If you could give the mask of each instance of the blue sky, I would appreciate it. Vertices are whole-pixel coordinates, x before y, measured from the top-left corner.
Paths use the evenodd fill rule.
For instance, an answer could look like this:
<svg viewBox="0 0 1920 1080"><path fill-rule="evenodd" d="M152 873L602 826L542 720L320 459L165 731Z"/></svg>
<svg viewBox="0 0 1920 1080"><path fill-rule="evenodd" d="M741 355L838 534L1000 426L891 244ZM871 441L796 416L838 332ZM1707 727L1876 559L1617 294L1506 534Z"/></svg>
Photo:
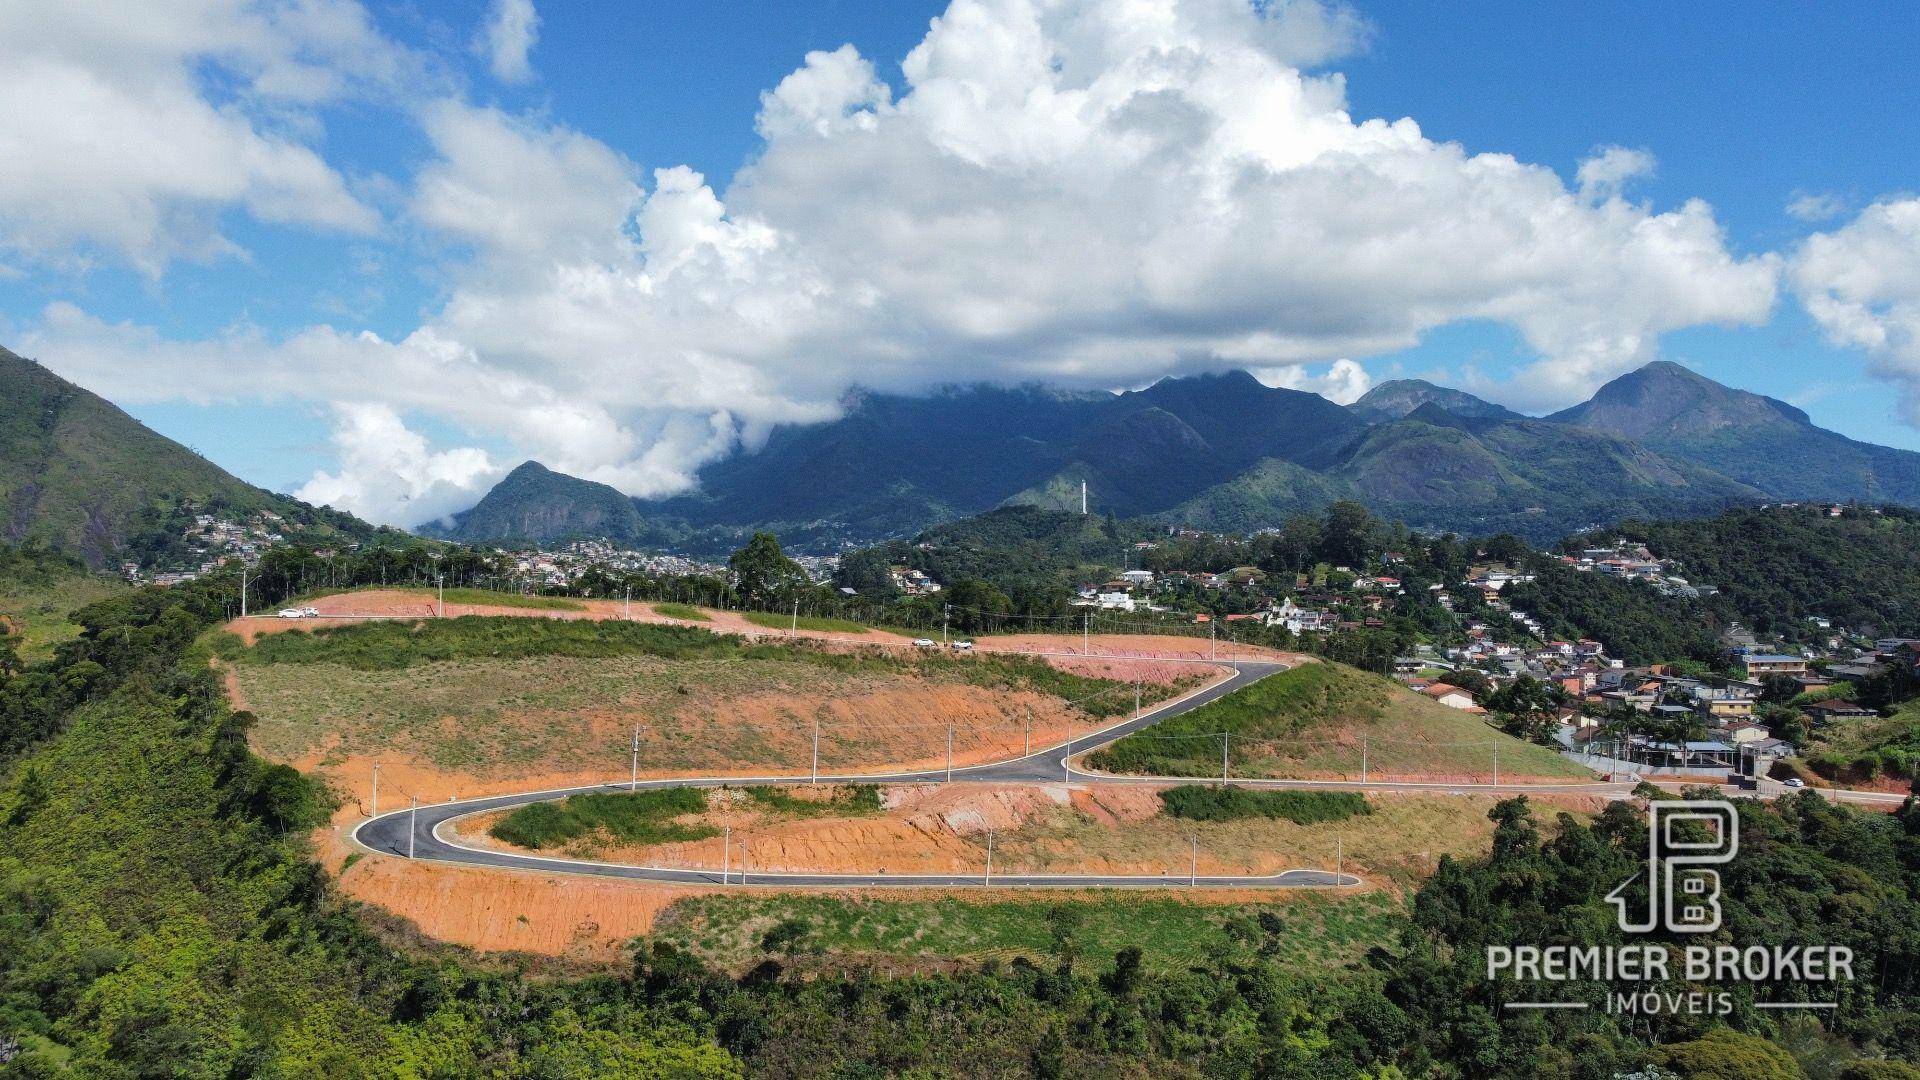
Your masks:
<svg viewBox="0 0 1920 1080"><path fill-rule="evenodd" d="M649 495L683 486L699 464L778 423L826 416L851 382L910 390L954 379L1044 379L1108 386L1234 362L1337 396L1397 375L1433 376L1537 412L1571 402L1605 378L1657 356L1802 406L1821 424L1872 441L1916 449L1920 277L1909 220L1920 149L1906 133L1920 97L1906 49L1920 34L1913 5L1602 5L1359 3L1350 8L1184 0L1159 39L1204 58L1191 84L1132 90L1189 111L1148 115L1157 155L1093 145L1139 109L1076 130L1049 115L954 106L941 86L987 98L1036 75L1000 67L1026 33L1055 52L1060 80L1092 79L1135 45L1082 0L1028 23L1013 0L962 6L916 84L901 69L946 3L762 1L708 5L325 2L325 26L242 0L182 0L132 9L182 42L156 51L150 35L63 24L60 12L0 15L0 62L46 65L45 97L17 111L74 116L68 136L0 123L0 145L48 140L17 190L0 181L0 337L250 480L405 524L457 508L527 455ZM1342 212L1342 155L1379 137L1343 126L1310 165L1333 179L1298 183L1296 151L1323 138L1330 93L1354 120L1412 118ZM1241 198L1248 159L1282 177L1227 215L1271 242L1244 250L1227 238L1176 246L1193 229L1180 184L1221 184L1192 200ZM1308 72L1301 100L1262 113L1208 87L1209 69L1290 93L1293 67ZM158 148L117 167L107 150L90 174L64 164L113 131L157 132ZM1237 147L1193 150L1182 137L1212 121L1254 125ZM1028 236L1088 253L1046 269L1018 249ZM1583 187L1582 165L1610 146L1622 168ZM536 20L531 36L489 35L513 9ZM123 117L83 97L83 87L124 90ZM1490 177L1475 155L1511 155L1522 173ZM1383 253L1375 260L1320 257L1314 242ZM1167 215L1133 233L1130 199ZM1513 250L1515 266L1475 277ZM1454 230L1466 262L1446 263ZM266 145L289 159L253 165ZM180 146L177 169L151 163Z"/></svg>

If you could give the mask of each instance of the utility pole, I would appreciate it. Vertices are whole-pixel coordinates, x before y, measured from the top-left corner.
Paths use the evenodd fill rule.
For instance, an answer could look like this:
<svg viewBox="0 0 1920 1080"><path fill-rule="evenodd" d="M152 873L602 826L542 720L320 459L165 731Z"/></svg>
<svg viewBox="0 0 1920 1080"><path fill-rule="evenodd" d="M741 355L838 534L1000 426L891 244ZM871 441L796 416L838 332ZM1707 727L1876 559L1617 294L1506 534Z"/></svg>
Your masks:
<svg viewBox="0 0 1920 1080"><path fill-rule="evenodd" d="M243 619L248 617L248 588L247 569L243 559L241 570L241 576L240 615Z"/></svg>
<svg viewBox="0 0 1920 1080"><path fill-rule="evenodd" d="M1031 726L1032 722L1031 707L1025 710L1023 728L1024 739L1023 756L1031 756Z"/></svg>
<svg viewBox="0 0 1920 1080"><path fill-rule="evenodd" d="M436 574L437 602L437 618L445 618L444 589L444 574Z"/></svg>
<svg viewBox="0 0 1920 1080"><path fill-rule="evenodd" d="M417 833L417 818L418 798L416 794L412 799L409 817L408 834L408 859L412 860L415 856L415 840Z"/></svg>
<svg viewBox="0 0 1920 1080"><path fill-rule="evenodd" d="M1343 838L1336 837L1336 865L1335 872L1336 880L1335 884L1337 888L1340 884L1340 879L1342 875L1343 859Z"/></svg>
<svg viewBox="0 0 1920 1080"><path fill-rule="evenodd" d="M1081 484L1081 512L1084 517L1088 512L1088 494L1087 483L1083 480Z"/></svg>
<svg viewBox="0 0 1920 1080"><path fill-rule="evenodd" d="M947 728L946 757L946 782L951 783L953 771L953 743L954 727L950 723Z"/></svg>
<svg viewBox="0 0 1920 1080"><path fill-rule="evenodd" d="M372 790L370 804L369 818L377 817L379 768L379 764L376 760L372 767Z"/></svg>
<svg viewBox="0 0 1920 1080"><path fill-rule="evenodd" d="M1090 626L1091 612L1087 612L1083 618L1083 654L1090 655Z"/></svg>
<svg viewBox="0 0 1920 1080"><path fill-rule="evenodd" d="M799 600L795 599L793 606L792 621L790 631L790 640L797 639L797 622L798 616Z"/></svg>
<svg viewBox="0 0 1920 1080"><path fill-rule="evenodd" d="M631 587L630 584L625 587L623 599L623 619L627 620L631 620Z"/></svg>
<svg viewBox="0 0 1920 1080"><path fill-rule="evenodd" d="M1070 757L1073 751L1073 729L1074 725L1071 713L1069 713L1067 721L1067 732L1068 738L1066 742L1062 759L1063 771L1063 782L1070 783L1071 777Z"/></svg>
<svg viewBox="0 0 1920 1080"><path fill-rule="evenodd" d="M993 841L993 830L990 826L987 831L987 844L985 877L984 882L987 887L991 885Z"/></svg>
<svg viewBox="0 0 1920 1080"><path fill-rule="evenodd" d="M1499 749L1497 745L1493 749L1493 785L1497 787L1499 784Z"/></svg>
<svg viewBox="0 0 1920 1080"><path fill-rule="evenodd" d="M949 644L949 628L951 604L943 604L943 617L942 640L943 645Z"/></svg>
<svg viewBox="0 0 1920 1080"><path fill-rule="evenodd" d="M819 781L818 773L819 759L820 725L817 715L813 722L812 744L811 784L817 785Z"/></svg>
<svg viewBox="0 0 1920 1080"><path fill-rule="evenodd" d="M638 762L640 729L637 725L633 731L631 747L630 788L630 793L637 793L637 766Z"/></svg>
<svg viewBox="0 0 1920 1080"><path fill-rule="evenodd" d="M725 826L723 833L723 862L722 885L727 884L730 877L730 842L731 826Z"/></svg>
<svg viewBox="0 0 1920 1080"><path fill-rule="evenodd" d="M1208 626L1209 630L1210 648L1210 659L1217 659L1217 641L1215 624L1209 621Z"/></svg>
<svg viewBox="0 0 1920 1080"><path fill-rule="evenodd" d="M1229 766L1230 732L1222 732L1223 741L1222 752L1222 790L1226 789L1229 785Z"/></svg>
<svg viewBox="0 0 1920 1080"><path fill-rule="evenodd" d="M1190 878L1190 887L1197 887L1197 829L1191 835Z"/></svg>
<svg viewBox="0 0 1920 1080"><path fill-rule="evenodd" d="M1141 715L1142 704L1141 703L1141 683L1136 678L1135 687L1135 699L1136 697L1134 717L1137 720Z"/></svg>
<svg viewBox="0 0 1920 1080"><path fill-rule="evenodd" d="M1362 736L1361 740L1362 744L1361 777L1361 781L1364 786L1368 781L1368 745L1366 736Z"/></svg>

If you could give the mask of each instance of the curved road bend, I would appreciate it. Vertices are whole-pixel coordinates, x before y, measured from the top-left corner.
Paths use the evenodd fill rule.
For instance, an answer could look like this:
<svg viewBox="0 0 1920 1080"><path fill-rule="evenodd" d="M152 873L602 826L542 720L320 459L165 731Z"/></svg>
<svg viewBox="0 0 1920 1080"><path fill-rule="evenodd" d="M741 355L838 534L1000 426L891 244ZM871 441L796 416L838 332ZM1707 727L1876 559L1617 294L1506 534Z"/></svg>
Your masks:
<svg viewBox="0 0 1920 1080"><path fill-rule="evenodd" d="M1348 886L1361 882L1355 875L1303 869L1262 876L1010 874L957 874L757 873L749 866L730 871L612 864L529 855L473 847L445 839L441 826L465 816L588 793L628 791L627 783L611 783L468 799L392 811L358 824L349 835L353 842L376 853L460 864L638 879L667 883L813 887L849 886L1160 887L1175 885L1282 888ZM1106 784L1153 784L1205 781L1200 778L1131 776L1086 772L1072 766L1072 759L1171 717L1188 712L1289 666L1283 663L1239 661L1232 676L1139 715L1019 758L952 769L954 782L1009 784L1075 781ZM1464 794L1481 793L1575 792L1621 797L1631 794L1631 783L1488 784L1235 779L1238 787ZM638 789L801 784L812 778L803 774L748 777L669 778L640 781ZM820 775L821 782L931 783L947 779L946 769ZM1862 802L1899 802L1899 798L1863 792L1822 792L1829 797ZM1729 788L1731 795L1754 794Z"/></svg>
<svg viewBox="0 0 1920 1080"><path fill-rule="evenodd" d="M382 854L414 858L473 865L575 873L673 883L767 886L884 886L1109 887L1190 885L1204 887L1328 887L1360 884L1356 876L1302 868L1264 876L1009 874L944 874L758 873L749 866L724 875L721 870L638 866L536 856L471 847L444 838L442 826L456 818L584 793L628 791L629 784L614 783L469 799L392 811L359 824L350 835L355 843ZM1241 661L1232 676L1121 722L1016 759L953 769L953 781L996 784L1060 782L1069 776L1068 759L1205 704L1288 666L1280 663ZM756 777L672 778L640 781L639 789L808 783L811 777L803 774ZM945 781L946 769L821 775L821 782L915 783ZM1074 775L1097 782L1103 778L1074 771Z"/></svg>

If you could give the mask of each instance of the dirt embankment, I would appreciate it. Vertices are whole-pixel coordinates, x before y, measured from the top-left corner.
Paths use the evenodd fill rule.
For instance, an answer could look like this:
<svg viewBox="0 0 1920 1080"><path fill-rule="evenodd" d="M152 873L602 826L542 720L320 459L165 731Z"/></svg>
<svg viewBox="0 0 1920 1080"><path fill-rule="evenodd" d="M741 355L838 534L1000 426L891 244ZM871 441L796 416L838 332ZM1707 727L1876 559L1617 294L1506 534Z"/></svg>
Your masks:
<svg viewBox="0 0 1920 1080"><path fill-rule="evenodd" d="M1265 819L1199 825L1162 816L1157 789L1145 786L900 786L888 788L883 812L859 817L792 819L756 813L738 793L715 793L708 812L682 820L734 825L729 865L737 872L868 871L983 873L986 832L994 830L996 874L1029 868L1061 873L1165 874L1173 887L1193 865L1192 837L1199 836L1200 873L1262 873L1345 860L1344 867L1369 876L1369 886L1398 890L1430 871L1442 852L1483 851L1492 830L1485 813L1497 797L1374 796L1375 813L1333 826L1301 826ZM651 931L657 918L679 899L717 890L710 887L660 885L573 875L459 867L381 857L361 857L340 875L339 891L411 921L436 939L487 951L519 951L597 962L620 963L624 942ZM726 857L719 838L694 843L599 851L595 857L608 861L718 869ZM1071 893L972 888L945 890L832 890L833 894L892 899L947 898L1060 902ZM339 870L350 850L341 838L355 816L344 810L337 825L317 837L329 869ZM1199 903L1239 903L1288 897L1268 890L1202 890L1180 895ZM1543 808L1596 814L1607 801L1593 796L1548 794L1533 798ZM462 843L505 848L485 833L492 816L477 816L458 823Z"/></svg>

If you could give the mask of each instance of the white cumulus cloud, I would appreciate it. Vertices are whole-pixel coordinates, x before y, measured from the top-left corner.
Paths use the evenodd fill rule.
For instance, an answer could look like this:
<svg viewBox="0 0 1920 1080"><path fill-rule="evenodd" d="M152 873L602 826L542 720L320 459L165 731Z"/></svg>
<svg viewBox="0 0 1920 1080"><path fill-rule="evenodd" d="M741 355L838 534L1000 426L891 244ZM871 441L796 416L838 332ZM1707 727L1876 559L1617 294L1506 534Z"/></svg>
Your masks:
<svg viewBox="0 0 1920 1080"><path fill-rule="evenodd" d="M504 472L478 447L431 451L425 438L407 427L395 410L384 403L339 403L334 406L335 424L332 439L341 463L338 472L318 472L295 493L305 501L343 509L375 522L415 525L445 517L470 506Z"/></svg>
<svg viewBox="0 0 1920 1080"><path fill-rule="evenodd" d="M1899 386L1902 413L1908 423L1920 425L1920 198L1907 197L1874 203L1841 228L1809 237L1789 261L1789 272L1793 290L1832 342L1866 351L1873 372Z"/></svg>
<svg viewBox="0 0 1920 1080"><path fill-rule="evenodd" d="M649 496L686 488L700 463L761 439L772 424L829 418L848 385L911 392L950 382L1039 380L1082 387L1138 385L1164 375L1242 367L1346 399L1366 389L1365 358L1411 346L1428 330L1466 319L1508 324L1538 356L1500 395L1519 406L1562 405L1656 354L1660 334L1682 327L1763 321L1773 305L1779 260L1731 252L1710 207L1695 200L1664 210L1622 199L1620 189L1652 166L1644 152L1607 147L1582 166L1573 188L1550 168L1427 138L1414 120L1355 118L1341 76L1318 69L1363 42L1366 28L1344 5L1237 0L955 0L902 62L897 91L851 46L813 53L761 98L759 153L726 185L679 166L643 174L618 151L546 117L513 115L441 95L418 112L430 153L410 185L409 221L469 253L448 270L447 300L399 341L325 327L271 337L241 327L227 340L175 344L66 308L50 308L38 333L49 364L119 382L117 393L177 394L178 364L204 364L193 384L430 413L566 470Z"/></svg>
<svg viewBox="0 0 1920 1080"><path fill-rule="evenodd" d="M220 215L236 208L259 220L366 234L380 222L313 145L315 107L422 79L418 59L377 32L361 6L348 0L254 3L237 0L173 0L154 4L0 3L0 69L6 72L5 106L0 112L0 248L45 265L123 262L157 277L174 258L215 258L239 251L221 232Z"/></svg>
<svg viewBox="0 0 1920 1080"><path fill-rule="evenodd" d="M1617 146L1603 146L1579 164L1575 178L1581 191L1591 197L1602 198L1617 196L1629 182L1652 175L1656 167L1655 159L1649 151Z"/></svg>
<svg viewBox="0 0 1920 1080"><path fill-rule="evenodd" d="M529 53L537 41L540 21L532 0L495 0L488 19L476 42L476 46L488 60L490 68L496 78L508 83L523 83L532 79L533 72L529 62Z"/></svg>

